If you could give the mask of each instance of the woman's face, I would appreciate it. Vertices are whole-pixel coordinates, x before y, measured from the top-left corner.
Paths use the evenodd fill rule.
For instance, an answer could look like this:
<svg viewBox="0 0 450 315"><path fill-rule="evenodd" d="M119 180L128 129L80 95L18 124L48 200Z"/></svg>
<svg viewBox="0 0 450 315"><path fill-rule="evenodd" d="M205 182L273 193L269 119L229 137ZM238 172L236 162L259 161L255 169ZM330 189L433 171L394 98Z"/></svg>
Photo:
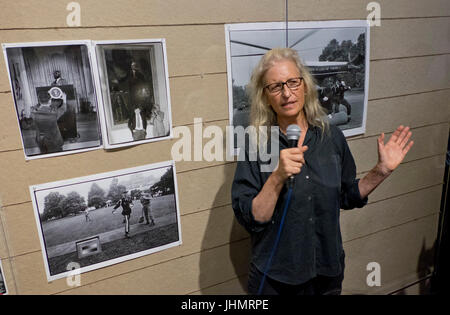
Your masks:
<svg viewBox="0 0 450 315"><path fill-rule="evenodd" d="M281 120L291 121L298 118L303 109L305 101L305 97L304 93L305 89L305 85L302 79L300 86L295 89L291 89L285 84L282 85L282 90L277 93L271 93L267 87L264 92L270 105L277 115L278 123ZM277 61L265 74L264 81L265 86L269 85L269 84L285 82L291 79L302 77L301 76L300 72L295 63L289 60Z"/></svg>

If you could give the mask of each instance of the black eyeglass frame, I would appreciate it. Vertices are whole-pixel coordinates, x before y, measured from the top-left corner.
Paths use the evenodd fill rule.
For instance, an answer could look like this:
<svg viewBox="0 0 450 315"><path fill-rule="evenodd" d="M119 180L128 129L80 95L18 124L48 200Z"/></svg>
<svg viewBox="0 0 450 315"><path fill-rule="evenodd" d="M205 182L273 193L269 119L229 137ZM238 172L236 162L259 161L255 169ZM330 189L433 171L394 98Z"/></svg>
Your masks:
<svg viewBox="0 0 450 315"><path fill-rule="evenodd" d="M302 85L303 81L303 77L294 77L296 78L291 78L284 82L278 82L269 84L265 86L264 85L264 89L267 89L269 93L273 94L277 94L281 92L283 89L285 84L290 90L295 90L299 88ZM300 79L300 82L298 86L291 87L289 86L290 80L294 80L296 79ZM278 91L271 91L270 86L277 85L273 88L275 88L280 85L281 83L281 89Z"/></svg>

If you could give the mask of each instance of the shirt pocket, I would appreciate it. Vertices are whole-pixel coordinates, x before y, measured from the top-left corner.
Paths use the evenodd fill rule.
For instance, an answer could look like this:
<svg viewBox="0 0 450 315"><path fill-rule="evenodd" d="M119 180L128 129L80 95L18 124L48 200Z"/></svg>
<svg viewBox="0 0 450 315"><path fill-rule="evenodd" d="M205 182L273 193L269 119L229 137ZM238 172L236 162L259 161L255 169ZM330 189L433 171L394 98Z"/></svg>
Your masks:
<svg viewBox="0 0 450 315"><path fill-rule="evenodd" d="M341 165L340 161L339 156L335 154L331 154L331 155L319 157L318 162L318 168L317 172L319 184L320 184L326 187L333 188L340 188L341 184Z"/></svg>

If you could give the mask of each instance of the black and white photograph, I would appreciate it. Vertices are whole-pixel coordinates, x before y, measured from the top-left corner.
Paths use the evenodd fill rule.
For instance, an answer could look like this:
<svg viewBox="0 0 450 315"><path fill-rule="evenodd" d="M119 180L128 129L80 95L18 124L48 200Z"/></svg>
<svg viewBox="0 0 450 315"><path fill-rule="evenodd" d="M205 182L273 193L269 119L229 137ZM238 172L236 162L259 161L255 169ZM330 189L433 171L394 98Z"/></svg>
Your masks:
<svg viewBox="0 0 450 315"><path fill-rule="evenodd" d="M171 113L166 51L164 38L155 40L101 41L94 42L99 72L100 92L102 103L102 123L105 148L113 148L166 139L171 136Z"/></svg>
<svg viewBox="0 0 450 315"><path fill-rule="evenodd" d="M78 264L82 273L146 255L182 244L175 167L173 161L159 163L79 178L33 186L30 188L48 281L52 281L67 276L69 267Z"/></svg>
<svg viewBox="0 0 450 315"><path fill-rule="evenodd" d="M247 127L249 123L250 103L247 88L253 69L265 53L274 48L288 47L297 51L303 63L308 67L316 82L316 86L320 102L325 110L329 123L338 126L343 132L346 137L364 133L368 95L369 65L369 27L367 21L346 21L267 23L257 23L231 24L225 25L225 30L227 49L227 62L230 121L234 127L239 126Z"/></svg>
<svg viewBox="0 0 450 315"><path fill-rule="evenodd" d="M6 283L4 276L2 264L1 259L0 261L0 295L7 295L8 293Z"/></svg>
<svg viewBox="0 0 450 315"><path fill-rule="evenodd" d="M9 44L3 44L3 49L10 80L12 93L24 150L25 158L30 159L60 155L96 149L100 148L102 143L99 120L97 113L97 100L91 63L89 41L71 41L69 42L52 42Z"/></svg>

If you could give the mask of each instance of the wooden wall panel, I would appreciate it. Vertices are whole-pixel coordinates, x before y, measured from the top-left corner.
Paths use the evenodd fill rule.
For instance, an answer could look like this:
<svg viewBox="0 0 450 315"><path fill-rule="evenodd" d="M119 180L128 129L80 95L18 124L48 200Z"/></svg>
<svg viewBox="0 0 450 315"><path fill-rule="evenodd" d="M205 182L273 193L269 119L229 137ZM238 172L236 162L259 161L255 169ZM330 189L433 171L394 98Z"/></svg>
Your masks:
<svg viewBox="0 0 450 315"><path fill-rule="evenodd" d="M450 107L447 105L450 98L450 88L445 90L423 93L415 94L399 97L385 98L369 101L368 106L366 131L365 136L371 136L378 135L382 132L387 132L394 131L400 123L406 126L417 127L443 123L450 121Z"/></svg>
<svg viewBox="0 0 450 315"><path fill-rule="evenodd" d="M142 25L167 25L254 22L269 21L281 21L285 19L285 1L251 0L246 1L230 0L209 1L205 0L158 0L149 1L141 0L122 0L112 3L106 0L100 1L78 0L81 7L81 27L106 26L114 26L118 27ZM37 0L27 0L5 4L0 15L0 29L67 27L66 18L70 12L66 10L67 2L52 0L42 3ZM305 1L289 1L289 19L295 20L365 19L369 13L366 7L370 1L348 0L340 1L338 6L333 0L309 0ZM386 0L379 1L382 8L381 19L450 16L450 6L446 0L432 0L425 2L418 0L411 1L405 0L390 1Z"/></svg>
<svg viewBox="0 0 450 315"><path fill-rule="evenodd" d="M436 54L446 54L450 53L450 31L448 27L450 20L449 16L440 18L405 19L397 20L387 20L382 22L382 27L372 27L370 35L371 39L371 49L370 56L371 60L417 56L422 56Z"/></svg>
<svg viewBox="0 0 450 315"><path fill-rule="evenodd" d="M349 19L366 19L368 15L372 10L368 11L366 5L372 1L347 0L339 1L339 6L332 0L309 0L305 1L289 1L289 20L316 20ZM450 4L444 0L433 0L429 2L425 2L417 0L410 1L406 0L397 0L395 1L383 0L378 1L381 8L381 19L404 18L429 17L442 16L449 16L450 10Z"/></svg>
<svg viewBox="0 0 450 315"><path fill-rule="evenodd" d="M344 242L350 241L356 239L385 230L420 219L424 217L439 213L440 205L440 198L442 191L442 186L440 184L377 202L371 202L361 209L345 210L341 210L341 223L342 237Z"/></svg>
<svg viewBox="0 0 450 315"><path fill-rule="evenodd" d="M178 177L180 203L184 208L183 212L188 213L225 205L230 204L231 192L231 184L234 177L235 163L226 164L214 167L197 170L195 174L195 177L190 174L184 173L184 175Z"/></svg>
<svg viewBox="0 0 450 315"><path fill-rule="evenodd" d="M436 236L438 211L450 115L450 75L447 70L450 56L449 16L450 4L447 0L381 0L382 26L371 28L370 90L366 134L348 139L361 178L376 162L376 138L380 132L391 133L400 124L413 126L415 146L399 169L369 197L369 203L364 209L342 212L341 223L347 258L347 266L344 293L384 294L397 290L417 279L427 266L417 264L427 258ZM0 173L0 212L3 228L0 232L0 256L3 260L9 290L19 294L127 294L245 294L250 244L248 234L233 218L230 195L235 163L228 161L183 161L176 164L180 203L183 244L175 248L83 274L81 288L68 288L64 278L47 284L28 185L48 182L126 168L171 159L170 150L177 139L110 151L98 150L85 153L25 162L4 60L0 57L0 108L4 119L0 129L0 160L7 165ZM46 1L28 0L4 4L0 13L0 42L16 42L94 39L166 38L174 126L186 126L193 131L195 117L203 118L204 126L217 125L223 130L228 123L228 110L224 23L283 21L285 17L285 1L189 0L145 0L93 1L81 0L81 27L68 28L66 24L66 3L54 0ZM368 1L344 0L337 3L331 0L289 1L289 19L293 21L357 19L365 19L369 13L366 8ZM378 261L382 267L382 288L368 288L365 281L367 275L366 266L369 261Z"/></svg>
<svg viewBox="0 0 450 315"><path fill-rule="evenodd" d="M151 1L139 0L123 0L112 2L104 0L100 1L78 0L81 7L81 27L106 26L112 26L117 27L143 25L169 25L223 23L249 21L268 21L284 19L285 13L284 1L280 0L273 1L265 0L251 0L247 1L231 0L210 1L206 0L155 0ZM30 0L17 3L12 3L7 6L0 16L0 28L32 28L67 27L66 17L70 12L66 10L67 3L55 0L39 3L35 0ZM23 13L18 16L17 12Z"/></svg>
<svg viewBox="0 0 450 315"><path fill-rule="evenodd" d="M450 54L444 55L430 56L402 59L383 60L370 62L370 82L369 99L383 98L437 90L450 88L450 74L447 70L450 62Z"/></svg>
<svg viewBox="0 0 450 315"><path fill-rule="evenodd" d="M343 289L343 294L385 294L407 285L411 279L422 273L432 264L433 256L433 247L436 236L438 215L431 215L415 221L401 225L383 232L374 234L348 242L344 243L344 248L346 252L346 268ZM369 262L377 262L381 268L381 287L369 287L365 281L370 272L366 269Z"/></svg>

